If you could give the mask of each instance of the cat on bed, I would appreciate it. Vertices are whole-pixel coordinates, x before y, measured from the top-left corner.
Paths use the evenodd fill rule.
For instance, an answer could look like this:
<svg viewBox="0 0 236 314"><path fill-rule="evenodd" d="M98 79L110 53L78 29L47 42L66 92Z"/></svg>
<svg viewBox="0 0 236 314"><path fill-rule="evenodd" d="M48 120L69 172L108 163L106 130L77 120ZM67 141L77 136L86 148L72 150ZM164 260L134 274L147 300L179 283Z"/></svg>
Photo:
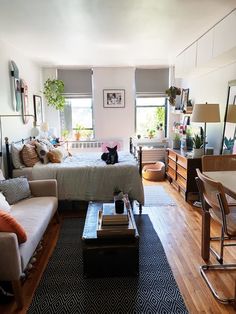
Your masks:
<svg viewBox="0 0 236 314"><path fill-rule="evenodd" d="M116 146L112 148L108 147L106 147L108 151L108 153L104 153L101 155L101 159L105 161L108 164L113 164L118 163L118 157L117 148L117 144Z"/></svg>

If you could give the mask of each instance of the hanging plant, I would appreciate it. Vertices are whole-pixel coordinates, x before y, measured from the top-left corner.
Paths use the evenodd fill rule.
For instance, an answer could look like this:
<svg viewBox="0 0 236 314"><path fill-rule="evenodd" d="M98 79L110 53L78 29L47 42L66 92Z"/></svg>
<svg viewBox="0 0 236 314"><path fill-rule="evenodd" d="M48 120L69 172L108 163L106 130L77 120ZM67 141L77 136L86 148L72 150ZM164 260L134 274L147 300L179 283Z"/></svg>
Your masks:
<svg viewBox="0 0 236 314"><path fill-rule="evenodd" d="M49 106L56 107L54 108L61 111L64 109L65 103L65 99L63 95L62 94L64 91L64 82L60 80L54 79L47 79L47 80L44 84L44 89L43 94L44 94L46 99Z"/></svg>
<svg viewBox="0 0 236 314"><path fill-rule="evenodd" d="M170 87L170 88L166 90L166 93L169 97L168 101L169 100L170 105L175 106L175 102L176 98L177 95L181 95L181 89L177 87L173 86Z"/></svg>

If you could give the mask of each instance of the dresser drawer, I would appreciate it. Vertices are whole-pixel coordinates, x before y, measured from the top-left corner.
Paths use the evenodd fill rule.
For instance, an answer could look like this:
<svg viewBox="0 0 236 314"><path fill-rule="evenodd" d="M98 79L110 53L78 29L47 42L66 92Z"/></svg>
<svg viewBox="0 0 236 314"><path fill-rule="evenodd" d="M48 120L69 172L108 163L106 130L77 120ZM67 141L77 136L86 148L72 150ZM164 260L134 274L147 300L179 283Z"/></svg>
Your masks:
<svg viewBox="0 0 236 314"><path fill-rule="evenodd" d="M168 166L175 170L176 168L176 162L169 158L168 159Z"/></svg>
<svg viewBox="0 0 236 314"><path fill-rule="evenodd" d="M184 178L179 174L177 174L177 182L182 189L186 190L187 186L187 182L185 178Z"/></svg>
<svg viewBox="0 0 236 314"><path fill-rule="evenodd" d="M167 173L171 178L175 180L176 178L176 174L175 170L174 170L170 167L167 168Z"/></svg>
<svg viewBox="0 0 236 314"><path fill-rule="evenodd" d="M187 180L187 169L178 164L177 165L177 169L176 170L178 174L179 174Z"/></svg>
<svg viewBox="0 0 236 314"><path fill-rule="evenodd" d="M176 161L177 154L174 152L170 150L169 149L168 157L173 160Z"/></svg>
<svg viewBox="0 0 236 314"><path fill-rule="evenodd" d="M185 157L181 156L178 155L177 158L177 163L182 166L182 167L187 169L187 159Z"/></svg>

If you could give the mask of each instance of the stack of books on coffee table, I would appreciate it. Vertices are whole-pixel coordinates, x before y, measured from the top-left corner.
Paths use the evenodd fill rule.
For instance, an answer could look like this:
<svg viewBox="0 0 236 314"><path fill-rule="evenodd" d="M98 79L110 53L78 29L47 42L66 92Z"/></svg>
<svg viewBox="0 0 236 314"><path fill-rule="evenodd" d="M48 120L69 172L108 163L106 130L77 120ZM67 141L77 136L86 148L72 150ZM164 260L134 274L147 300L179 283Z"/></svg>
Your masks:
<svg viewBox="0 0 236 314"><path fill-rule="evenodd" d="M99 213L98 225L97 234L98 237L121 236L132 236L135 234L135 230L132 221L130 217L129 209L125 208L123 213L118 215L115 211L115 205L112 203L104 203L102 209Z"/></svg>

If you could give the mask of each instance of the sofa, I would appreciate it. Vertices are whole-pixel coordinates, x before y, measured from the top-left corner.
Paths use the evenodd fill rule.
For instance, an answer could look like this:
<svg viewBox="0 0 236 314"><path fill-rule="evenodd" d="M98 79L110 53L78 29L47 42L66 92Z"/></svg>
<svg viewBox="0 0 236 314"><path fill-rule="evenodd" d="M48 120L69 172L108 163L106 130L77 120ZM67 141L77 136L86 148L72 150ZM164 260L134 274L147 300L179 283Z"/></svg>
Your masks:
<svg viewBox="0 0 236 314"><path fill-rule="evenodd" d="M26 198L12 205L10 213L15 219L24 229L28 239L23 243L19 244L16 234L11 232L0 232L0 250L1 254L0 263L0 281L11 281L16 302L20 309L23 305L23 300L21 292L21 278L29 263L52 218L56 214L58 220L59 218L57 210L58 206L57 189L57 184L56 180L38 180L34 181L29 181L29 185L31 193L31 198Z"/></svg>

